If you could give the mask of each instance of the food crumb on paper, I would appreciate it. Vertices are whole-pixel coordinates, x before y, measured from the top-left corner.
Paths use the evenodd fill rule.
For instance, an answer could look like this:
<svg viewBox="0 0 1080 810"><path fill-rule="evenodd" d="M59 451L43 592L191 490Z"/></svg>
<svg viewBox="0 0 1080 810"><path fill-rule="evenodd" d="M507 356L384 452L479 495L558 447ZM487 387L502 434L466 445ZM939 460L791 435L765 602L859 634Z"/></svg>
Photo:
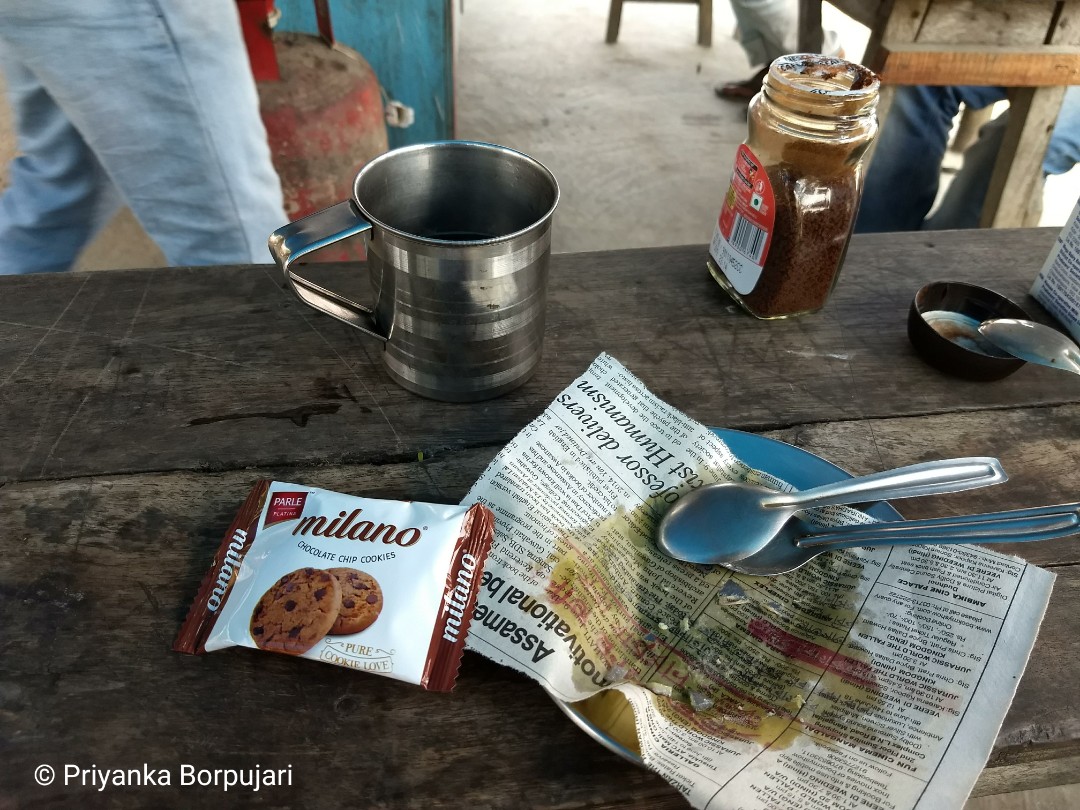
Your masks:
<svg viewBox="0 0 1080 810"><path fill-rule="evenodd" d="M700 692L692 690L688 694L691 706L697 712L706 711L714 706L715 701Z"/></svg>
<svg viewBox="0 0 1080 810"><path fill-rule="evenodd" d="M733 579L729 579L716 594L715 601L719 604L732 606L749 603L751 601L739 583Z"/></svg>
<svg viewBox="0 0 1080 810"><path fill-rule="evenodd" d="M629 670L625 666L618 664L611 667L605 676L605 680L610 684L620 683L626 680Z"/></svg>
<svg viewBox="0 0 1080 810"><path fill-rule="evenodd" d="M769 612L776 616L781 617L783 615L780 610L780 606L775 602L766 602L762 603L762 607Z"/></svg>
<svg viewBox="0 0 1080 810"><path fill-rule="evenodd" d="M644 685L649 689L649 690L658 695L666 697L672 697L673 693L673 688L671 685L653 681L652 681Z"/></svg>

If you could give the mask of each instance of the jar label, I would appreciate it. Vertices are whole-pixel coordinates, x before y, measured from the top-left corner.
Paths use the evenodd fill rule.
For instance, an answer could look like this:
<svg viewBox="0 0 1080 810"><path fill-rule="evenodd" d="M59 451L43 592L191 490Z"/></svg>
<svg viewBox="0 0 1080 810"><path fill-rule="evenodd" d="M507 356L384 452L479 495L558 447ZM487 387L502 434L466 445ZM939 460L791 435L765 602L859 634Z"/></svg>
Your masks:
<svg viewBox="0 0 1080 810"><path fill-rule="evenodd" d="M710 255L740 296L752 291L760 278L769 248L774 227L775 209L773 189L761 162L744 143L737 151L731 180L710 246Z"/></svg>

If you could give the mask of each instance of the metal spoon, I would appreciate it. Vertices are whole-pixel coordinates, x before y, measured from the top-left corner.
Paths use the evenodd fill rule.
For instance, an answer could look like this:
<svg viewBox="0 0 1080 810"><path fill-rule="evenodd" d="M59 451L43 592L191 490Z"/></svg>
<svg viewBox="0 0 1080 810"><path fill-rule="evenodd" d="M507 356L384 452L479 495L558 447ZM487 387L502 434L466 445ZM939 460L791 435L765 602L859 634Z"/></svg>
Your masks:
<svg viewBox="0 0 1080 810"><path fill-rule="evenodd" d="M1013 510L1003 512L912 521L902 521L839 527L817 534L801 534L797 523L792 522L765 548L750 557L726 565L729 569L748 575L774 575L793 571L826 551L851 547L974 543L988 544L1059 539L1080 533L1080 503L1068 503L1060 505Z"/></svg>
<svg viewBox="0 0 1080 810"><path fill-rule="evenodd" d="M996 346L1014 356L1027 361L1080 374L1080 348L1064 334L1055 329L1032 321L1017 319L991 319L980 324L978 331Z"/></svg>
<svg viewBox="0 0 1080 810"><path fill-rule="evenodd" d="M922 463L795 492L784 493L751 484L732 482L709 484L692 491L675 503L661 519L657 534L657 544L661 551L677 559L702 564L727 564L750 556L763 549L797 511L814 507L955 492L1004 482L1008 479L997 458L975 457ZM716 539L722 531L722 542Z"/></svg>

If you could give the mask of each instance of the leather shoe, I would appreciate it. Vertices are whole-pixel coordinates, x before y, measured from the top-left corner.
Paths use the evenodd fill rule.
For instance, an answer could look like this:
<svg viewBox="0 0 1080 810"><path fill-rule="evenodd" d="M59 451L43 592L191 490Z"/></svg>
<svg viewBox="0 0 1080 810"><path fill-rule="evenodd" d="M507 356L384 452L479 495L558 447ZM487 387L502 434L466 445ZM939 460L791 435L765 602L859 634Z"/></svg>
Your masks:
<svg viewBox="0 0 1080 810"><path fill-rule="evenodd" d="M768 72L768 67L765 67L749 79L743 81L726 83L715 86L714 91L718 97L733 100L748 101L759 92L763 81Z"/></svg>

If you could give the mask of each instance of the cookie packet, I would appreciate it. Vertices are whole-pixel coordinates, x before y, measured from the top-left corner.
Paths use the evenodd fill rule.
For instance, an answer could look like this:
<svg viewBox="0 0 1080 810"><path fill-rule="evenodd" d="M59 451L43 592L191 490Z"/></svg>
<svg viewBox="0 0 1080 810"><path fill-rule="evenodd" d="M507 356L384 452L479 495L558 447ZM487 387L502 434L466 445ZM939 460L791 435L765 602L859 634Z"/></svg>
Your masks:
<svg viewBox="0 0 1080 810"><path fill-rule="evenodd" d="M418 684L432 691L450 691L454 686L494 529L493 515L484 505L464 506L363 498L297 484L260 480L254 487L228 529L174 643L173 650L194 655L239 645L318 660Z"/></svg>

